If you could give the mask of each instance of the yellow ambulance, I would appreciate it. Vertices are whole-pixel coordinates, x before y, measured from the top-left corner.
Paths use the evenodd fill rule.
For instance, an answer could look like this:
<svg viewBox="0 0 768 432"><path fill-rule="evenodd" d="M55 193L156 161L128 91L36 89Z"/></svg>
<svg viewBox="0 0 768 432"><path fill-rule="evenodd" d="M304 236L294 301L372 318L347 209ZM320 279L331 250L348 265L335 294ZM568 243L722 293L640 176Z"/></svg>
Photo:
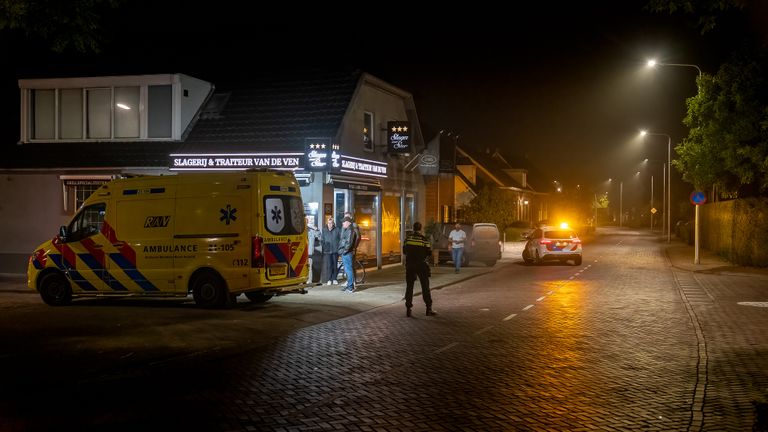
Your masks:
<svg viewBox="0 0 768 432"><path fill-rule="evenodd" d="M307 276L308 249L303 204L298 183L291 172L266 170L231 173L208 173L161 176L142 176L114 180L102 186L89 197L68 225L61 227L59 235L39 247L30 258L28 266L28 287L39 292L44 302L50 305L66 305L75 297L98 296L187 296L190 292L198 305L209 308L228 306L242 292L253 302L265 302L277 293L302 292Z"/></svg>

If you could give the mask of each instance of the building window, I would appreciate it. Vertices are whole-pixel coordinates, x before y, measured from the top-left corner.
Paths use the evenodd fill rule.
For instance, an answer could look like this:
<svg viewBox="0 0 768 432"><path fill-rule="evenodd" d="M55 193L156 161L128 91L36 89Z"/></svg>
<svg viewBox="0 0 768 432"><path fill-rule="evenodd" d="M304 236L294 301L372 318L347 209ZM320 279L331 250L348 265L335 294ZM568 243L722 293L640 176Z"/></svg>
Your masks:
<svg viewBox="0 0 768 432"><path fill-rule="evenodd" d="M94 139L107 139L111 138L111 89L86 89L87 99L87 138Z"/></svg>
<svg viewBox="0 0 768 432"><path fill-rule="evenodd" d="M173 115L174 105L172 85L150 85L142 86L87 88L25 89L26 117L26 128L23 139L52 141L65 140L107 140L170 139L173 135Z"/></svg>
<svg viewBox="0 0 768 432"><path fill-rule="evenodd" d="M33 139L54 139L55 123L55 90L41 89L39 90L33 90L30 100L31 104L31 112L33 116L31 135Z"/></svg>
<svg viewBox="0 0 768 432"><path fill-rule="evenodd" d="M172 87L169 85L156 85L148 87L148 138L171 138L172 132Z"/></svg>
<svg viewBox="0 0 768 432"><path fill-rule="evenodd" d="M373 138L374 128L374 118L373 113L368 112L364 112L363 131L363 148L365 151L372 152L374 151L374 142Z"/></svg>
<svg viewBox="0 0 768 432"><path fill-rule="evenodd" d="M83 176L71 175L63 175L58 178L63 181L64 203L64 209L65 213L72 214L77 212L88 198L105 183L109 182L112 176L104 175Z"/></svg>
<svg viewBox="0 0 768 432"><path fill-rule="evenodd" d="M83 93L82 89L77 88L75 89L59 89L59 139L83 139Z"/></svg>
<svg viewBox="0 0 768 432"><path fill-rule="evenodd" d="M139 100L140 98L139 87L116 87L114 90L114 121L115 125L114 138L139 138Z"/></svg>

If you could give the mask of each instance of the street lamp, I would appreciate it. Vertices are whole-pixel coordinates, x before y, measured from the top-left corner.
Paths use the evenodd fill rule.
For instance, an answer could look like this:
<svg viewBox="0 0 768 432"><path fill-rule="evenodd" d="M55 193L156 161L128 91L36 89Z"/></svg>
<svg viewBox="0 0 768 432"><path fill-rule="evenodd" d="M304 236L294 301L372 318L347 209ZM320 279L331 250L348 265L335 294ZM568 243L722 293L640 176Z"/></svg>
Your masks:
<svg viewBox="0 0 768 432"><path fill-rule="evenodd" d="M696 65L692 64L687 64L665 63L660 63L653 59L647 61L647 66L651 68L655 68L657 66L670 66L687 67L691 67L697 69L699 77L701 77L702 73L701 69Z"/></svg>
<svg viewBox="0 0 768 432"><path fill-rule="evenodd" d="M667 231L668 243L671 243L671 212L672 214L671 200L671 139L670 135L661 133L653 133L642 130L640 134L643 136L647 135L664 136L668 138L668 150L667 165L669 168L669 175L667 181L667 207L666 205L667 213Z"/></svg>

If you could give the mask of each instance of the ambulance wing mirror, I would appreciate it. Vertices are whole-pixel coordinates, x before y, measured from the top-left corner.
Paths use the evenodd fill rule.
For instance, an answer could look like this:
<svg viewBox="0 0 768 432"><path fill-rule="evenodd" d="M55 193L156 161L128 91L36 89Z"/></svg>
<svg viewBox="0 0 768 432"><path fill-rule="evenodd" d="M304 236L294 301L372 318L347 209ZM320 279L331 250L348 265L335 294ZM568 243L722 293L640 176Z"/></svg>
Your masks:
<svg viewBox="0 0 768 432"><path fill-rule="evenodd" d="M67 226L62 225L59 229L59 236L62 241L62 242L66 242L66 241L68 234Z"/></svg>

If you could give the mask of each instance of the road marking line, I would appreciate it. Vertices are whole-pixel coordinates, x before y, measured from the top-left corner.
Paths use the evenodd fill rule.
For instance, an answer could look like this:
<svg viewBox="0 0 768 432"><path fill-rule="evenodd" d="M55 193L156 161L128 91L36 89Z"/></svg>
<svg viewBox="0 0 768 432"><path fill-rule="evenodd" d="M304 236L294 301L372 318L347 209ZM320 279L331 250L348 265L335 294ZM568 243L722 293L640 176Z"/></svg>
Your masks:
<svg viewBox="0 0 768 432"><path fill-rule="evenodd" d="M524 308L523 307L523 311L526 311L535 306L532 304L530 305L529 305Z"/></svg>
<svg viewBox="0 0 768 432"><path fill-rule="evenodd" d="M518 314L512 314L508 316L503 319L503 321L508 321L515 317Z"/></svg>
<svg viewBox="0 0 768 432"><path fill-rule="evenodd" d="M493 326L488 326L474 333L474 335L478 335L484 332L493 328Z"/></svg>
<svg viewBox="0 0 768 432"><path fill-rule="evenodd" d="M538 297L537 302L540 302L546 298L546 296L543 296L539 298Z"/></svg>
<svg viewBox="0 0 768 432"><path fill-rule="evenodd" d="M553 291L548 291L547 295L552 295L553 293Z"/></svg>
<svg viewBox="0 0 768 432"><path fill-rule="evenodd" d="M436 354L445 351L458 345L458 342L454 342L435 351L433 352Z"/></svg>
<svg viewBox="0 0 768 432"><path fill-rule="evenodd" d="M569 281L570 280L574 279L574 276L570 276L572 277L569 277Z"/></svg>

